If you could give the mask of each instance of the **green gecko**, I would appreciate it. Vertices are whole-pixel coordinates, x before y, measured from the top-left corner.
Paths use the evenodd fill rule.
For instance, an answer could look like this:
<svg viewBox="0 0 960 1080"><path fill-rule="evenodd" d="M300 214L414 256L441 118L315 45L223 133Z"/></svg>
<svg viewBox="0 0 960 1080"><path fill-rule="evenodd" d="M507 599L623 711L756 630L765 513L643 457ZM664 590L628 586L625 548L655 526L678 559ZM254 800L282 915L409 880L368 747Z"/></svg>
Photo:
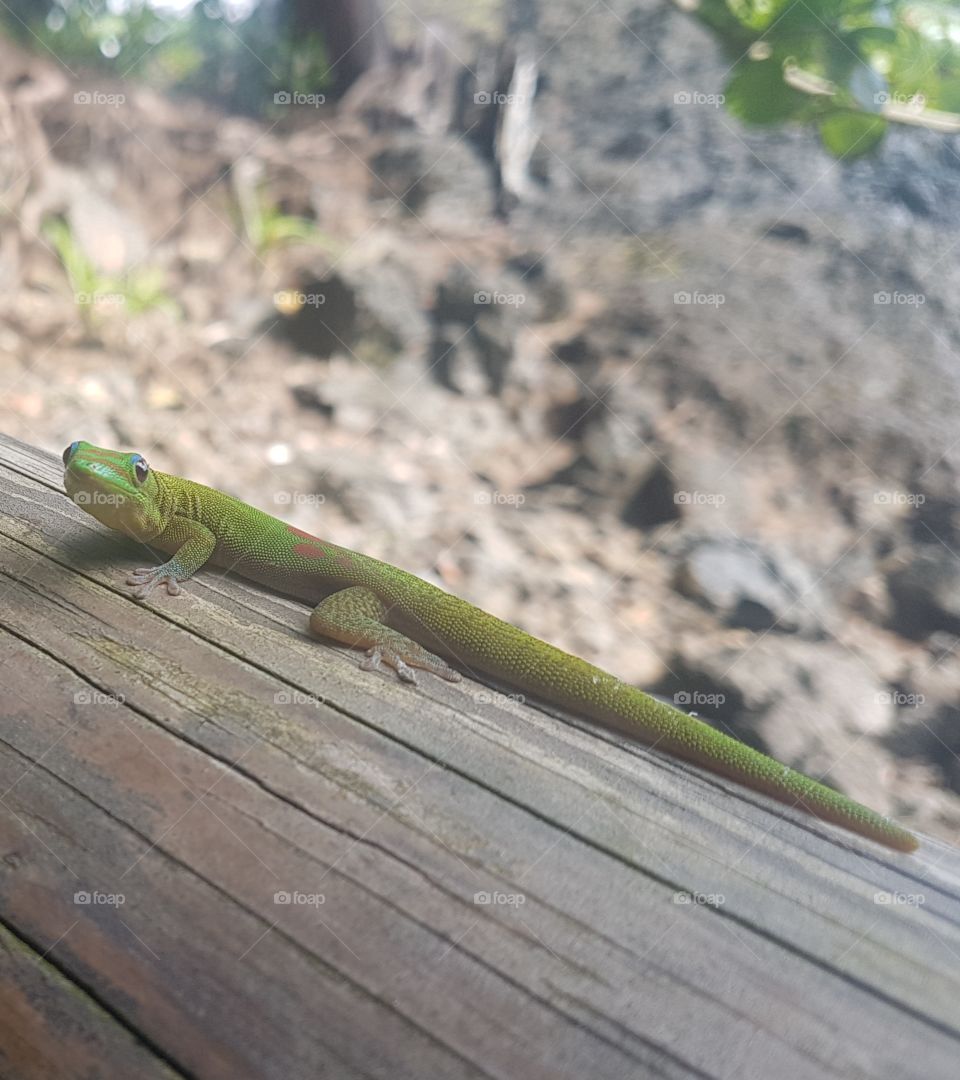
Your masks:
<svg viewBox="0 0 960 1080"><path fill-rule="evenodd" d="M899 851L914 851L919 843L912 834L881 815L591 665L392 565L321 540L215 489L151 469L140 454L118 452L77 441L64 450L66 495L103 524L172 557L159 566L134 570L127 580L136 598L144 599L160 584L176 596L182 583L209 562L314 605L309 621L312 633L366 651L360 667L372 671L386 664L405 682L415 683L414 669L423 669L452 682L462 677L449 663L457 663L543 700L627 733L647 743Z"/></svg>

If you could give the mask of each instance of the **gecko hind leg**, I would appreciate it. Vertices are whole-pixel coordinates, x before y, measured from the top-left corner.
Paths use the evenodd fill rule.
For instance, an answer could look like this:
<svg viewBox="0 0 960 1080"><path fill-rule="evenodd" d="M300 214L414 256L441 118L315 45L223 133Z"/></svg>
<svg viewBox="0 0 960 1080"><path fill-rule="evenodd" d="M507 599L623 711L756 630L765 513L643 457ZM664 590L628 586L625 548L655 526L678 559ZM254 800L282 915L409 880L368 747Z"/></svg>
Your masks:
<svg viewBox="0 0 960 1080"><path fill-rule="evenodd" d="M416 683L413 667L423 669L451 682L460 681L461 674L416 642L384 623L388 608L375 592L361 585L346 588L327 597L316 606L310 616L310 628L313 633L366 651L366 658L359 664L362 670L379 670L383 664L392 667L402 681Z"/></svg>

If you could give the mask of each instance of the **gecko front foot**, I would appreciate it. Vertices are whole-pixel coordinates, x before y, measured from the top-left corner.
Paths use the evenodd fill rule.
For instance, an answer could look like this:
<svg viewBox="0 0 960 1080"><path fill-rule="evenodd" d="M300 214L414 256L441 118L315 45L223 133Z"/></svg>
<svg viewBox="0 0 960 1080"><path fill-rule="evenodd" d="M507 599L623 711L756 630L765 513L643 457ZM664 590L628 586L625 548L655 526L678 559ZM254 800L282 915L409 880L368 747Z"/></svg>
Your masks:
<svg viewBox="0 0 960 1080"><path fill-rule="evenodd" d="M171 567L170 561L159 566L151 568L138 568L131 572L125 581L128 585L135 586L132 593L136 599L145 599L158 585L165 584L168 595L175 596L181 592L176 568Z"/></svg>

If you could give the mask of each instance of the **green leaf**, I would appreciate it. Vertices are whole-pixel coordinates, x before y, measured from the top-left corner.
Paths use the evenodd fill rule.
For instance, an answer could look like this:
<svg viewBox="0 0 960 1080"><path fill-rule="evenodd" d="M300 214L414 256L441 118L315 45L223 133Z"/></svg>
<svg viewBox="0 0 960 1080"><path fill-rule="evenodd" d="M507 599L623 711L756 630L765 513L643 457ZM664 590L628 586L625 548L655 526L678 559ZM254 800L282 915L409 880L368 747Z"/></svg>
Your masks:
<svg viewBox="0 0 960 1080"><path fill-rule="evenodd" d="M778 16L785 6L785 0L727 0L727 6L740 22L744 26L754 30L763 30Z"/></svg>
<svg viewBox="0 0 960 1080"><path fill-rule="evenodd" d="M777 59L760 61L741 61L725 89L726 104L730 113L747 123L758 124L776 123L791 118L807 106L806 96L784 83L782 65Z"/></svg>
<svg viewBox="0 0 960 1080"><path fill-rule="evenodd" d="M825 147L836 157L849 160L869 152L881 140L887 129L887 122L881 117L875 115L845 112L837 112L823 119L819 126L821 138Z"/></svg>
<svg viewBox="0 0 960 1080"><path fill-rule="evenodd" d="M850 30L843 35L853 51L859 54L867 54L878 48L889 48L897 44L898 36L894 28L872 25Z"/></svg>
<svg viewBox="0 0 960 1080"><path fill-rule="evenodd" d="M960 78L944 79L937 89L934 106L942 110L960 113Z"/></svg>

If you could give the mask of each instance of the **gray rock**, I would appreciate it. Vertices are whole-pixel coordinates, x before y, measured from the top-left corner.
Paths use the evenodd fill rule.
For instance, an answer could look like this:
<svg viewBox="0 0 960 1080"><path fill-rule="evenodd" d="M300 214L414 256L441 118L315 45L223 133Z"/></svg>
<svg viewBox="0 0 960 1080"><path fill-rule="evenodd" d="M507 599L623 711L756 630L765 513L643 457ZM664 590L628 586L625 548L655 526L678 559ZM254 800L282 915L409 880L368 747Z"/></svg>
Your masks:
<svg viewBox="0 0 960 1080"><path fill-rule="evenodd" d="M683 593L714 612L728 625L759 631L774 630L786 633L817 630L819 622L810 610L811 598L805 595L814 588L808 576L796 565L785 571L783 560L779 562L757 546L744 540L700 540L684 557L677 570L676 586Z"/></svg>
<svg viewBox="0 0 960 1080"><path fill-rule="evenodd" d="M462 393L478 393L477 374L481 375L486 384L486 391L498 396L503 389L514 354L517 336L528 318L526 285L508 272L503 273L494 284L484 283L458 263L437 288L433 314L435 327L429 358L431 373L442 385ZM521 319L521 307L525 313Z"/></svg>
<svg viewBox="0 0 960 1080"><path fill-rule="evenodd" d="M956 555L940 544L934 544L916 550L893 567L887 575L887 585L892 603L891 628L910 639L922 639L937 631L946 631L952 634L960 634L960 568Z"/></svg>

